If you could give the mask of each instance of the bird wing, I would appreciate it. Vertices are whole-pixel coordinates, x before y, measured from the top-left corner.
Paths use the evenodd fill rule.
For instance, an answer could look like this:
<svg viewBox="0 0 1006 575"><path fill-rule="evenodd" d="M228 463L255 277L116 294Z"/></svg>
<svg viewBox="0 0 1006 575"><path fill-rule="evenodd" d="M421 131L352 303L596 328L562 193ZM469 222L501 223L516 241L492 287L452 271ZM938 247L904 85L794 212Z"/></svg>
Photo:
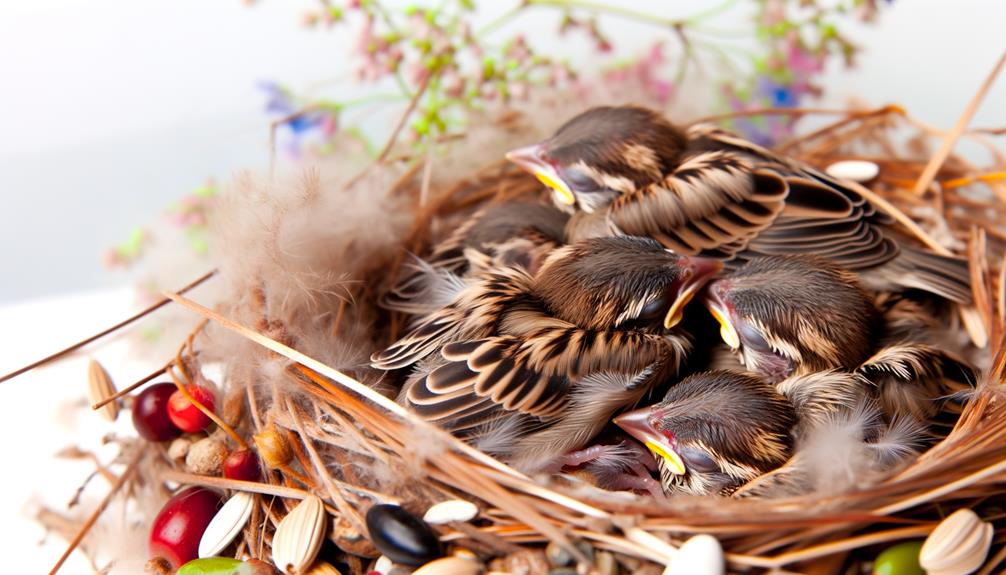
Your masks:
<svg viewBox="0 0 1006 575"><path fill-rule="evenodd" d="M695 125L688 132L692 149L699 153L711 151L728 151L741 157L754 168L771 172L784 180L788 189L784 207L773 222L750 239L738 257L743 260L753 256L801 253L816 253L850 269L860 270L874 267L894 259L899 253L897 243L883 233L882 227L894 222L887 214L880 212L857 192L839 181L807 165L778 155L765 148L711 125Z"/></svg>
<svg viewBox="0 0 1006 575"><path fill-rule="evenodd" d="M609 331L587 330L553 318L547 327L536 333L521 337L504 335L447 344L440 353L447 363L433 371L409 390L408 399L425 418L447 419L476 410L485 411L491 405L544 419L555 418L564 412L574 387L587 375L598 372L636 373L653 364L676 370L688 348L688 340L680 336L664 336L632 331Z"/></svg>
<svg viewBox="0 0 1006 575"><path fill-rule="evenodd" d="M484 274L481 278L459 292L453 301L446 306L420 319L406 335L383 351L373 354L370 361L374 368L386 370L396 369L416 363L451 342L476 337L483 337L493 333L505 311L528 294L531 278L527 272L517 267L506 267Z"/></svg>
<svg viewBox="0 0 1006 575"><path fill-rule="evenodd" d="M753 165L739 154L725 150L711 150L698 153L688 158L660 184L651 185L621 196L610 207L608 213L609 224L621 233L654 238L673 251L686 255L698 254L729 258L745 247L749 241L770 226L784 209L788 190L785 180L773 171Z"/></svg>
<svg viewBox="0 0 1006 575"><path fill-rule="evenodd" d="M977 379L977 373L967 362L946 351L930 345L913 343L904 343L884 347L868 359L855 372L877 388L877 394L882 407L887 414L907 414L925 422L941 409L955 409L953 401L958 394L966 395L973 390Z"/></svg>

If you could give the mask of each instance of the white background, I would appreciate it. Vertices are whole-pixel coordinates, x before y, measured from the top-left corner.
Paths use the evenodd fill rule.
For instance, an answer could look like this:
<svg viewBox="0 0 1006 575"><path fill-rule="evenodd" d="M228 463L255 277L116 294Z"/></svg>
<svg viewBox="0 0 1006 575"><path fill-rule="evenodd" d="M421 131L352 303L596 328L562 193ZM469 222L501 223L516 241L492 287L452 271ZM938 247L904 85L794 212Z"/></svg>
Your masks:
<svg viewBox="0 0 1006 575"><path fill-rule="evenodd" d="M299 24L298 3L276 0L248 8L237 0L0 0L0 271L0 373L85 335L125 314L130 305L128 289L39 300L44 295L88 292L127 281L100 270L101 250L124 239L131 228L157 217L168 203L203 183L208 175L223 179L243 168L261 168L267 164L267 123L256 81L275 78L303 90L332 84L349 76L343 60L347 32L305 31ZM877 28L858 30L856 38L867 49L856 72L830 70L825 82L832 103L840 104L853 94L877 105L895 101L934 126L949 128L1005 47L1006 2L971 0L899 0L886 10ZM41 498L55 504L67 502L89 467L55 462L53 452L78 437L95 437L107 429L91 415L64 408L84 395L85 363L80 359L0 385L0 436L5 453L0 530L7 569L17 566L24 572L46 572L63 547L59 540L37 548L42 531L22 514ZM1006 80L1000 78L975 120L975 125L1006 127ZM121 382L132 382L154 367L150 362L123 362L127 352L122 347L98 351ZM707 4L694 0L678 2L630 2L635 6L679 17ZM520 24L540 46L551 42L552 19L534 17ZM86 565L78 559L66 573L86 573ZM99 497L106 486L98 482L90 497ZM646 39L635 35L630 40L641 46Z"/></svg>

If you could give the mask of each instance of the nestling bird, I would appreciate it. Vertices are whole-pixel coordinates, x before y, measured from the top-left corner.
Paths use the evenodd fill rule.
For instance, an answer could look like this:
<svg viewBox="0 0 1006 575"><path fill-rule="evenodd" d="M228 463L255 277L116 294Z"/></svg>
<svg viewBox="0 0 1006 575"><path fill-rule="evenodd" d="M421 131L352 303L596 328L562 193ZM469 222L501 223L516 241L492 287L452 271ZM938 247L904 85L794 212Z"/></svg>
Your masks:
<svg viewBox="0 0 1006 575"><path fill-rule="evenodd" d="M746 368L776 382L795 374L802 375L833 369L851 372L871 383L884 412L889 415L910 414L921 421L934 414L944 396L968 388L974 380L973 370L950 352L930 343L931 335L923 317L916 318L915 326L899 306L888 306L882 315L873 297L860 286L855 275L822 258L808 255L792 255L755 258L727 276L710 283L703 296L705 304L721 326L720 332L724 341L737 352Z"/></svg>
<svg viewBox="0 0 1006 575"><path fill-rule="evenodd" d="M507 265L518 265L533 274L551 251L564 243L564 228L569 216L551 205L521 201L490 204L467 217L448 237L435 245L432 253L425 262L419 261L380 299L383 307L412 314L428 313L446 304L445 298L459 277L472 276L489 269Z"/></svg>
<svg viewBox="0 0 1006 575"><path fill-rule="evenodd" d="M405 337L371 359L376 368L388 370L419 364L419 369L403 390L399 400L419 413L525 470L540 469L565 452L582 447L620 410L638 401L654 383L675 373L689 346L687 335L668 331L681 317L685 305L722 266L716 260L675 255L648 238L591 238L553 251L533 276L520 267L511 266L485 272L479 279L463 288L449 305L421 319Z"/></svg>
<svg viewBox="0 0 1006 575"><path fill-rule="evenodd" d="M546 141L510 152L507 157L551 187L555 204L573 214L565 229L569 242L584 237L627 235L650 237L679 254L717 257L733 265L759 255L815 253L859 274L869 289L892 291L917 288L956 302L970 303L969 271L965 259L943 256L906 246L890 227L892 220L849 187L808 166L778 155L712 125L695 125L683 130L653 111L633 106L593 108L571 119Z"/></svg>
<svg viewBox="0 0 1006 575"><path fill-rule="evenodd" d="M845 422L847 414L859 413L867 392L865 383L854 375L837 371L827 371L793 377L775 386L757 374L721 370L695 374L672 386L661 403L617 416L614 422L648 447L656 455L663 489L667 494L773 496L803 492L813 489L817 480L813 463L815 433L823 436L839 428L834 422ZM886 431L882 420L855 421L860 427L848 426L852 436L843 445L879 452L862 456L862 465L892 465L897 462L890 454L907 454L912 437L896 438ZM879 447L878 439L886 434L886 443ZM832 466L838 468L847 464L833 460ZM772 479L759 479L770 473ZM889 458L879 462L881 455Z"/></svg>

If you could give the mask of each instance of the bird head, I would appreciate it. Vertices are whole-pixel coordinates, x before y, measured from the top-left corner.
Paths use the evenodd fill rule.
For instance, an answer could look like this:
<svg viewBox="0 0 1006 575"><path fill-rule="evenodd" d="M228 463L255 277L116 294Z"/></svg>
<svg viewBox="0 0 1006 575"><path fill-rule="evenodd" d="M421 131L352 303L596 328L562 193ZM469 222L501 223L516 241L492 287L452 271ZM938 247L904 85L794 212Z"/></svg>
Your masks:
<svg viewBox="0 0 1006 575"><path fill-rule="evenodd" d="M506 155L508 159L535 176L552 190L556 206L570 212L578 210L592 212L605 206L619 196L649 184L659 182L680 163L680 156L687 142L684 133L656 112L641 107L623 106L592 108L569 120L551 137L537 144L513 150Z"/></svg>
<svg viewBox="0 0 1006 575"><path fill-rule="evenodd" d="M793 453L791 432L796 424L796 413L790 402L769 383L756 375L729 371L712 371L693 375L672 386L662 401L656 405L623 414L614 419L614 423L648 447L656 456L665 492L699 495L716 494L727 495L754 478L783 465Z"/></svg>
<svg viewBox="0 0 1006 575"><path fill-rule="evenodd" d="M665 249L653 239L632 237L608 237L583 240L553 251L542 265L534 279L534 292L555 317L588 329L615 329L657 331L674 327L682 318L685 307L709 280L723 268L720 261L708 258L680 256Z"/></svg>
<svg viewBox="0 0 1006 575"><path fill-rule="evenodd" d="M721 326L720 333L724 341L739 354L746 368L776 383L792 374L835 368L853 369L869 356L879 319L871 298L859 284L856 275L822 258L806 255L756 257L728 276L710 283L704 297L706 306Z"/></svg>

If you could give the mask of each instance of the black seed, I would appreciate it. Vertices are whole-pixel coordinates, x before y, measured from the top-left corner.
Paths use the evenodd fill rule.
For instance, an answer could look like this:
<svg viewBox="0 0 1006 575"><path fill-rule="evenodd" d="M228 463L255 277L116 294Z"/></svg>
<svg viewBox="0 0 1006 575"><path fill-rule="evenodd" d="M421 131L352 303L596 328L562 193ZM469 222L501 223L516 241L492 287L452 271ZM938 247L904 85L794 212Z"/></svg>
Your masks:
<svg viewBox="0 0 1006 575"><path fill-rule="evenodd" d="M421 566L444 555L437 535L428 524L399 506L385 504L372 506L366 514L366 525L372 542L380 551L395 563L412 566Z"/></svg>

